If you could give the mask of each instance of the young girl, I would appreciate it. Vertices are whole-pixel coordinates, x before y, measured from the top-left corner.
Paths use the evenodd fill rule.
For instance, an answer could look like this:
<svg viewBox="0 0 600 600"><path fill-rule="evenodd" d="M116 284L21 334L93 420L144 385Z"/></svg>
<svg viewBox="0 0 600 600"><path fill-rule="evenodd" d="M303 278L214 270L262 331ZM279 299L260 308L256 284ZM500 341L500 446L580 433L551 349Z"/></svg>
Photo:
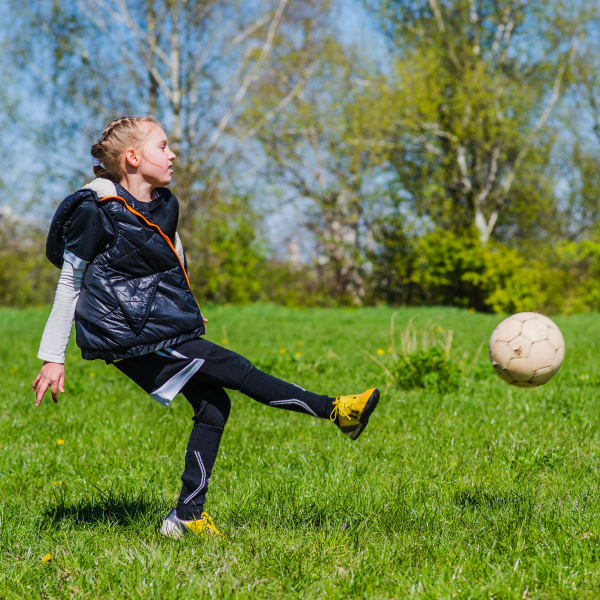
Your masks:
<svg viewBox="0 0 600 600"><path fill-rule="evenodd" d="M209 516L203 510L210 477L230 408L230 399L223 388L237 390L264 404L334 421L344 434L355 440L362 433L380 397L376 387L358 395L332 397L313 393L262 372L244 358L203 338L206 321L190 289L182 246L177 232L178 200L166 187L171 181L174 158L163 129L153 117L122 117L111 122L91 150L96 179L65 199L54 214L47 241L46 255L61 271L54 304L42 338L38 357L45 362L33 384L38 407L49 387L54 401L58 403L58 391L64 394L64 359L74 319L77 343L84 359L103 359L120 370L165 407L180 391L192 405L194 423L186 450L182 490L176 507L165 517L160 532L171 537L215 529Z"/></svg>

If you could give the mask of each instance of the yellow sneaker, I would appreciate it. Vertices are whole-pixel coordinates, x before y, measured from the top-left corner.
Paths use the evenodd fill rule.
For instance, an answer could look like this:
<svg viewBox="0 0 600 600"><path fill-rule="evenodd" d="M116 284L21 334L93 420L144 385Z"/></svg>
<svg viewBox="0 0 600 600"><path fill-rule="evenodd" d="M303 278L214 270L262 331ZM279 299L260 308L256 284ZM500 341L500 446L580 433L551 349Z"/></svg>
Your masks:
<svg viewBox="0 0 600 600"><path fill-rule="evenodd" d="M369 418L376 407L379 400L380 394L378 388L372 388L363 393L356 395L340 396L335 399L333 403L333 409L330 418L341 430L345 435L349 436L352 440L356 440L368 424Z"/></svg>
<svg viewBox="0 0 600 600"><path fill-rule="evenodd" d="M164 520L160 532L164 535L176 539L184 535L190 534L199 535L206 533L221 535L209 514L203 511L200 519L190 521L186 521L179 518L176 513L176 509L172 509Z"/></svg>

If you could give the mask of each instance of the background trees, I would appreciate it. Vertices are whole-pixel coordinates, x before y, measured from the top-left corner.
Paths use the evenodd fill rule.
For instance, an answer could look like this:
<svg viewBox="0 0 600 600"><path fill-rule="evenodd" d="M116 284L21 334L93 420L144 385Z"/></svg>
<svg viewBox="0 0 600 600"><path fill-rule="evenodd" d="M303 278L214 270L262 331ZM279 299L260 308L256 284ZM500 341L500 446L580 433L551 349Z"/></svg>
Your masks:
<svg viewBox="0 0 600 600"><path fill-rule="evenodd" d="M26 218L29 206L49 213L63 195L92 176L87 150L106 122L118 114L153 112L164 122L179 159L175 189L182 205L182 232L199 295L218 301L273 300L296 303L439 303L467 305L486 310L511 310L524 305L562 310L592 308L594 293L585 292L585 307L572 301L575 287L567 285L558 303L552 283L588 273L595 255L600 187L597 165L600 158L600 54L598 10L594 3L505 0L369 0L351 5L334 0L45 0L27 5L11 0L10 24L0 58L13 83L2 93L6 137L35 153L33 164L18 166L25 182L18 201L10 185L5 196Z"/></svg>

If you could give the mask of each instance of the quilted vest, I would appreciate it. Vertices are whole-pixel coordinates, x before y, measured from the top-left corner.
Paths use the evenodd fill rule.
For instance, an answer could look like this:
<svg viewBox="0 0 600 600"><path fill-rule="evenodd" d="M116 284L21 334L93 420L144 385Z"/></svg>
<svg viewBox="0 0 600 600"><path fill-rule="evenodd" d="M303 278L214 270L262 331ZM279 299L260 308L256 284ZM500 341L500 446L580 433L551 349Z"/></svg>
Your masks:
<svg viewBox="0 0 600 600"><path fill-rule="evenodd" d="M52 263L61 268L71 215L81 202L92 201L99 205L115 230L115 238L111 247L95 257L86 270L75 313L76 340L84 359L103 359L109 361L146 354L199 336L206 332L199 307L191 291L184 265L171 241L160 229L116 195L103 195L112 184L106 180L96 180L63 201L55 213L47 239L46 253Z"/></svg>

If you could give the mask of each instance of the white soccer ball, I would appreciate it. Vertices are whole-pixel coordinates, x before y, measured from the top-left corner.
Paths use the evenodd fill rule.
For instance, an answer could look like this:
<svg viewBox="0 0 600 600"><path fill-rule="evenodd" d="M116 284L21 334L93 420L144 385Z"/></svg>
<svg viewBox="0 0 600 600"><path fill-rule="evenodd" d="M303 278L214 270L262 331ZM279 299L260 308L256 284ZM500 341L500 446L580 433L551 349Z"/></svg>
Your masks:
<svg viewBox="0 0 600 600"><path fill-rule="evenodd" d="M532 312L523 312L511 316L500 323L492 334L489 345L490 360L497 374L506 382L517 387L535 387L547 383L559 370L564 359L565 345L563 336L557 325L546 316Z"/></svg>

